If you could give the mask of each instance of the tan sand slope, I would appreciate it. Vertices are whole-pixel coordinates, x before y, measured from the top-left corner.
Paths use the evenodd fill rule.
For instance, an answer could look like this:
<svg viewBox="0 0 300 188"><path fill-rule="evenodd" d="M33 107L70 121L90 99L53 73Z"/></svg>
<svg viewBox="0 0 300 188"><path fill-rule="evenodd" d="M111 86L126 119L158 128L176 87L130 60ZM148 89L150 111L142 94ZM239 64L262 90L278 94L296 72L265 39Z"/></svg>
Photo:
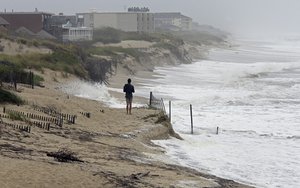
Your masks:
<svg viewBox="0 0 300 188"><path fill-rule="evenodd" d="M75 79L74 77L64 78L58 73L47 70L43 76L46 80L44 88L31 89L26 87L21 87L19 95L26 99L27 104L22 106L5 105L6 110L13 109L22 112L45 116L49 115L35 110L32 104L50 108L54 108L58 111L77 116L75 124L64 121L62 128L51 123L50 131L33 126L30 133L0 125L0 188L13 187L219 187L248 187L228 180L224 180L210 175L200 173L190 169L157 161L148 156L164 156L163 149L150 143L150 139L169 139L169 128L166 122L155 123L160 115L159 111L143 108L133 108L133 115L126 115L125 109L111 109L96 101L66 95L57 89L59 84ZM56 152L64 147L84 162L59 162L52 157L48 156L49 152ZM17 124L22 122L2 118L3 121ZM90 112L90 119L80 112ZM28 121L35 121L28 117ZM4 115L1 106L0 111Z"/></svg>
<svg viewBox="0 0 300 188"><path fill-rule="evenodd" d="M14 55L23 54L34 53L38 53L43 54L52 53L52 50L51 50L47 48L31 46L29 46L19 43L4 39L0 39L0 47L1 45L3 49L1 52L0 50L0 54Z"/></svg>

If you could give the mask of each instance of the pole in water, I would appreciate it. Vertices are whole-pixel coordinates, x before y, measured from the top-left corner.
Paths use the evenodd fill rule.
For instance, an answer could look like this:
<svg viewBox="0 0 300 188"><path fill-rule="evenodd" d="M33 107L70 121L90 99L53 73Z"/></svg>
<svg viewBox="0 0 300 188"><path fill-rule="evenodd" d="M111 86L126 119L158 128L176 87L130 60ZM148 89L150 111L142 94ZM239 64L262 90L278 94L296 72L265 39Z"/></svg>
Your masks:
<svg viewBox="0 0 300 188"><path fill-rule="evenodd" d="M169 121L171 124L171 101L169 101Z"/></svg>
<svg viewBox="0 0 300 188"><path fill-rule="evenodd" d="M190 109L191 123L191 134L193 134L193 120L192 109L192 105L190 103Z"/></svg>
<svg viewBox="0 0 300 188"><path fill-rule="evenodd" d="M218 136L219 132L219 127L217 127L216 135L217 134Z"/></svg>
<svg viewBox="0 0 300 188"><path fill-rule="evenodd" d="M149 104L151 107L152 103L152 92L150 92L150 99Z"/></svg>

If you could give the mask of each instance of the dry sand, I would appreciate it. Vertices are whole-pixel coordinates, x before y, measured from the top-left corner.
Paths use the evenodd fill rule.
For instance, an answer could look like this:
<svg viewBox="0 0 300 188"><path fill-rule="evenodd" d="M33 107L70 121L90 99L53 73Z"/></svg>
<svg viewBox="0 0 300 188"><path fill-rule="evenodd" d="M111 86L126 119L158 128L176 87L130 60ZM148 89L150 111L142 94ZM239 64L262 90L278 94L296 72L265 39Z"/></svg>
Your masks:
<svg viewBox="0 0 300 188"><path fill-rule="evenodd" d="M214 176L201 173L194 170L154 160L151 156L165 158L163 149L151 143L150 139L168 139L170 135L170 125L165 121L156 122L160 116L159 111L145 108L136 108L132 110L133 115L126 115L125 109L114 109L106 107L97 101L90 100L64 94L58 89L58 85L77 79L71 76L65 79L59 72L47 71L42 75L45 79L45 88L38 87L31 89L27 87L19 87L19 95L27 101L26 105L19 106L5 105L6 109L12 109L23 112L50 117L44 113L33 110L33 104L54 109L61 112L78 116L74 125L64 121L62 128L51 123L50 131L33 126L30 133L14 129L8 126L0 125L0 188L25 187L248 187L229 180L225 180ZM56 152L64 147L66 151L72 151L76 157L84 162L60 162L48 156L49 152ZM23 124L18 121L12 121L6 118L1 118L5 122L11 122L15 124ZM90 112L90 119L80 113ZM2 107L0 111L3 116ZM32 121L34 119L26 119Z"/></svg>
<svg viewBox="0 0 300 188"><path fill-rule="evenodd" d="M34 53L45 54L52 53L52 50L49 49L45 47L42 47L28 46L20 43L14 42L10 40L4 39L0 39L0 46L4 47L2 51L0 51L0 54L13 55L23 54Z"/></svg>

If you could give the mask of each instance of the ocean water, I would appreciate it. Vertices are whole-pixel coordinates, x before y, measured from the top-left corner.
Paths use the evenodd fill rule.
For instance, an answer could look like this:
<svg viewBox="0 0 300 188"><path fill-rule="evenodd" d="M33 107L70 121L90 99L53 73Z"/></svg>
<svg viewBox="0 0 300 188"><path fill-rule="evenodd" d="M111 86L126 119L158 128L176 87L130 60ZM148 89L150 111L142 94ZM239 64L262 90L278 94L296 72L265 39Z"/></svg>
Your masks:
<svg viewBox="0 0 300 188"><path fill-rule="evenodd" d="M142 78L133 78L133 84L137 83L135 96L149 97L149 92L152 91L156 97L162 97L166 103L170 100L172 101L172 123L174 128L185 140L174 139L155 141L155 143L164 147L169 160L175 163L215 175L258 187L265 187L269 188L280 187L296 188L300 187L300 40L279 40L270 42L266 41L242 40L237 41L233 47L228 49L212 49L208 59L191 64L172 67L157 67L155 71L156 78L150 80ZM70 83L61 87L64 92L74 95L104 102L106 105L117 108L124 108L125 104L124 100L112 97L108 90L122 92L122 88L109 88L99 84L80 81ZM194 135L191 134L189 109L191 103L193 108ZM219 135L215 133L219 126ZM134 106L145 105L133 103Z"/></svg>
<svg viewBox="0 0 300 188"><path fill-rule="evenodd" d="M215 49L210 52L208 60L199 61L192 64L173 67L161 67L154 70L158 75L156 79L150 80L135 78L144 85L138 89L142 93L153 91L154 95L172 101L172 123L174 128L184 139L183 141L174 139L157 141L153 142L164 147L169 158L179 164L190 167L219 176L258 187L292 187L296 188L300 187L300 41L282 40L276 42L239 40L234 47L227 49ZM190 103L193 107L194 135L191 134L190 121ZM219 126L219 135L215 133Z"/></svg>
<svg viewBox="0 0 300 188"><path fill-rule="evenodd" d="M66 84L62 85L59 89L65 93L79 97L85 98L101 102L108 106L115 108L122 108L126 105L124 101L114 97L109 93L109 88L106 86L99 83L94 83L88 82L81 80L77 81L73 81Z"/></svg>

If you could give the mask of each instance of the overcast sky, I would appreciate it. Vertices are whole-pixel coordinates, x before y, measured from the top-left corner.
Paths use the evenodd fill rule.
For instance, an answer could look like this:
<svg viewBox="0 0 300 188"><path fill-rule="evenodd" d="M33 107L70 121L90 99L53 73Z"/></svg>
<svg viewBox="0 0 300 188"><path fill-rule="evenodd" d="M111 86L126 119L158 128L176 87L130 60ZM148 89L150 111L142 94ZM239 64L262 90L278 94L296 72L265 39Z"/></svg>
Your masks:
<svg viewBox="0 0 300 188"><path fill-rule="evenodd" d="M263 33L267 34L276 33L300 33L300 0L84 0L80 1L76 0L0 0L0 7L2 12L6 8L7 11L15 10L13 11L32 11L36 8L41 11L51 12L57 14L60 12L64 12L66 14L73 14L77 12L86 12L92 9L100 11L123 11L132 6L149 7L152 12L167 12L174 11L181 12L185 15L191 17L200 24L208 24L225 30L233 33L242 34L256 34Z"/></svg>

